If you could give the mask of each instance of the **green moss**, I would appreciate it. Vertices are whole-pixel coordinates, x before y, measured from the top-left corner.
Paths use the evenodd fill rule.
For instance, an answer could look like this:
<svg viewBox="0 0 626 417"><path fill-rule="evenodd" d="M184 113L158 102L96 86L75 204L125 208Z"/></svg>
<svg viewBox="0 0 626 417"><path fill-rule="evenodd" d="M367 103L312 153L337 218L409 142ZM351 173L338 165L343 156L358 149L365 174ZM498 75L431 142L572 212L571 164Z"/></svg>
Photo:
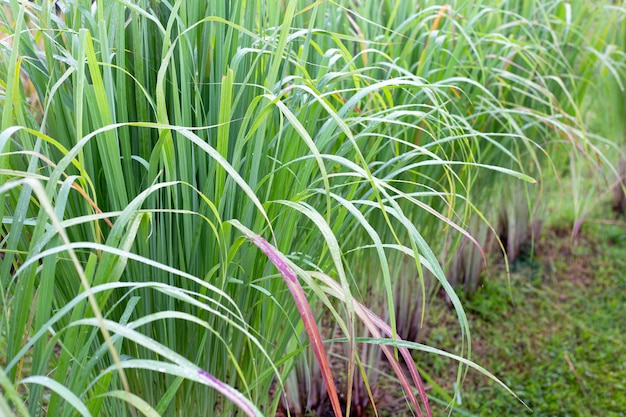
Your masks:
<svg viewBox="0 0 626 417"><path fill-rule="evenodd" d="M626 249L626 240L618 238L624 233L613 225L588 223L576 244L555 225L545 233L532 259L522 259L512 266L510 287L505 273L492 271L475 294L464 298L473 334L474 352L472 359L491 371L517 393L532 408L533 413L495 384L475 372L468 373L461 394L461 407L470 414L484 416L532 415L537 416L626 416L625 382L626 378L626 264L623 254ZM444 348L456 344L455 333L438 329L428 337L437 336L433 343ZM447 375L438 381L449 386L449 374L442 370L445 366L439 363L428 369L435 375ZM434 416L449 413L442 406L434 405ZM450 415L465 415L454 410ZM448 369L457 365L447 362Z"/></svg>

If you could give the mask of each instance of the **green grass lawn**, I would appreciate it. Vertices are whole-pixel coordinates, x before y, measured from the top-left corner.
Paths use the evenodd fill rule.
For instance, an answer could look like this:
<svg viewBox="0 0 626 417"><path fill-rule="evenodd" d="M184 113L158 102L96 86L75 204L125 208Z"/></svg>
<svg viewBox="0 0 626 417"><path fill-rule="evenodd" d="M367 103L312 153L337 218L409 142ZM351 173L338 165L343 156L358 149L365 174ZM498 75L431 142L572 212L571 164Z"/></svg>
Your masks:
<svg viewBox="0 0 626 417"><path fill-rule="evenodd" d="M503 265L492 266L483 284L475 294L464 299L473 338L473 360L492 372L518 394L531 409L532 413L502 389L477 372L469 371L461 392L461 408L474 415L487 416L531 415L540 416L626 416L626 256L626 225L620 224L586 223L579 238L573 242L566 222L555 221L545 227L543 235L534 249L534 255L528 252L511 266L510 287ZM453 313L442 308L434 307L430 316L431 330L427 332L428 344L444 348L453 346L457 337ZM450 391L456 364L441 359L428 370ZM442 406L435 406L434 415L447 413ZM466 415L461 411L454 411L451 415Z"/></svg>

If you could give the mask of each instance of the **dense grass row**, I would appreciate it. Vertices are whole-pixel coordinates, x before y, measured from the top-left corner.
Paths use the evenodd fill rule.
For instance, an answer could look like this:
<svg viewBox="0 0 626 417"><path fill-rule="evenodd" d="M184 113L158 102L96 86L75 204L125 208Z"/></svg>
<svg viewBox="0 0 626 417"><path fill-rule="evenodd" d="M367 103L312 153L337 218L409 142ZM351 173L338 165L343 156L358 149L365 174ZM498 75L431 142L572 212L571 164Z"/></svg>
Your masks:
<svg viewBox="0 0 626 417"><path fill-rule="evenodd" d="M456 310L463 337L462 357L470 357L471 341L465 314L451 284L475 287L482 260L480 247L501 246L513 257L536 210L542 177L568 166L570 160L590 160L599 167L610 167L620 143L607 130L589 131L588 115L605 111L596 105L606 81L622 88L623 50L613 46L624 11L607 1L553 2L453 2L444 6L414 1L348 2L318 1L255 2L77 1L63 3L58 11L47 1L25 4L13 0L2 3L5 38L1 50L0 219L3 361L0 382L5 394L1 406L10 415L144 415L228 414L271 415L284 408L293 413L359 410L375 400L371 385L377 380L374 366L385 354L416 415L430 415L426 394L407 349L431 349L414 343L386 342L401 337L414 342L428 301L441 288ZM346 358L329 368L329 352ZM459 384L465 367L475 365L460 357ZM411 374L405 375L398 360L405 359ZM320 337L341 339L323 344Z"/></svg>

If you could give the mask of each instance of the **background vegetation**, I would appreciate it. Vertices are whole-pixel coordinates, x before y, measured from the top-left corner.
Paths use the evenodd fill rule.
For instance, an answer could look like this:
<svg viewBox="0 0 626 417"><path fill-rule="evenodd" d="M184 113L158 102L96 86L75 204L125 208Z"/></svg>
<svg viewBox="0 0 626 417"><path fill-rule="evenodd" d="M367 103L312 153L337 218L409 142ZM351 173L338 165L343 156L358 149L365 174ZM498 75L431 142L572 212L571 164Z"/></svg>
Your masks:
<svg viewBox="0 0 626 417"><path fill-rule="evenodd" d="M470 325L457 291L472 293L479 285L486 251L514 260L527 240L538 234L545 206L540 198L556 191L543 185L566 176L572 178L573 229L576 236L597 200L615 190L616 205L623 199L619 163L624 147L624 7L613 1L453 1L446 4L412 1L256 1L198 2L154 0L2 2L0 177L0 250L2 367L0 408L6 415L188 415L190 409L197 415L357 414L387 412L388 392L402 392L401 403L417 415L431 415L430 401L447 403L460 396L468 368L484 377L496 377L472 362ZM436 302L452 306L459 335L449 346L418 344L423 322ZM427 391L417 370L451 350L458 365L448 387ZM379 381L381 370L393 375L393 389ZM428 352L415 363L409 350Z"/></svg>

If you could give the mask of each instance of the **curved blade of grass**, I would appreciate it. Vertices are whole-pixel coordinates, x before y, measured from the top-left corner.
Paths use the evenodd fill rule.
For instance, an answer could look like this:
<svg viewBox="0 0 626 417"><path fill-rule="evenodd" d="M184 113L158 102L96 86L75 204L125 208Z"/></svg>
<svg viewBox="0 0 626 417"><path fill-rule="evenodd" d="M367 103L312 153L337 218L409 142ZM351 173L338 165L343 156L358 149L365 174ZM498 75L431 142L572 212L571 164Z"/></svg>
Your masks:
<svg viewBox="0 0 626 417"><path fill-rule="evenodd" d="M274 202L289 207L303 214L314 223L323 236L329 251L347 301L345 306L348 314L348 338L354 338L354 308L351 301L353 299L342 261L339 243L330 226L325 220L320 213L305 203L298 203L286 200L281 200ZM349 341L348 380L348 393L346 401L351 404L352 385L353 377L355 371L354 367L356 351L353 343Z"/></svg>
<svg viewBox="0 0 626 417"><path fill-rule="evenodd" d="M116 390L109 392L105 394L98 396L102 398L108 397L117 398L125 401L133 406L136 410L140 412L147 417L161 417L161 415L145 401L143 399L132 393L128 393L124 391Z"/></svg>
<svg viewBox="0 0 626 417"><path fill-rule="evenodd" d="M443 350L415 342L400 340L394 340L386 338L377 339L375 338L356 338L359 342L399 347L421 351L426 353L430 353L455 360L477 371L495 382L499 385L515 398L529 410L532 412L531 408L513 391L503 382L493 374L483 367L468 359Z"/></svg>
<svg viewBox="0 0 626 417"><path fill-rule="evenodd" d="M60 223L42 185L38 181L29 179L22 179L5 184L0 187L0 194L2 194L7 190L22 185L29 186L39 198L39 201L62 240L68 247L71 243L65 230ZM103 323L103 316L96 299L91 292L91 287L84 270L75 252L70 248L68 252L74 267L79 277L82 286L86 294L94 315L99 323ZM123 371L119 366L120 362L119 354L112 342L108 330L104 327L100 327L103 336L109 348L112 357L120 372L120 377L125 390L130 392L128 381Z"/></svg>
<svg viewBox="0 0 626 417"><path fill-rule="evenodd" d="M84 417L91 417L92 415L84 404L82 400L66 387L55 380L46 376L31 376L21 380L20 383L25 384L39 384L57 393L70 404Z"/></svg>
<svg viewBox="0 0 626 417"><path fill-rule="evenodd" d="M380 328L389 337L395 338L400 341L403 340L396 335L385 321L354 299L355 312L372 335L381 335ZM418 416L423 416L421 409L411 389L410 385L395 356L392 349L382 349L385 354ZM414 363L409 351L405 348L400 347L399 350L408 368L414 384L419 394L428 416L432 417L432 415L426 394L425 388L418 371ZM344 297L337 283L325 274L317 273L311 274L328 286L328 292L335 297L345 302Z"/></svg>
<svg viewBox="0 0 626 417"><path fill-rule="evenodd" d="M324 346L313 315L303 290L294 271L290 267L286 259L282 253L272 246L262 237L247 228L237 221L233 220L231 223L239 230L256 246L261 250L276 267L280 272L296 304L312 347L314 353L318 362L330 401L335 415L341 417L342 413L337 392Z"/></svg>
<svg viewBox="0 0 626 417"><path fill-rule="evenodd" d="M36 342L47 334L54 325L58 322L74 308L88 297L88 293L82 292L68 302L60 309L34 334L29 339L18 353L12 359L7 365L7 369L11 369L29 350ZM114 289L120 289L127 288L131 291L150 288L166 292L169 291L172 295L176 294L183 295L180 289L166 284L154 282L139 283L117 282L112 283L107 283L92 287L93 294L104 292L109 292ZM226 310L224 314L208 307L209 303L216 304L216 301L204 295L204 308L211 313L221 315L225 319L238 316L232 310ZM239 326L238 329L245 333L247 331L231 319L229 323L235 326ZM63 247L55 249L65 250ZM106 248L103 244L101 247ZM79 245L74 248L78 249ZM111 253L121 252L115 251ZM249 337L251 335L246 333Z"/></svg>
<svg viewBox="0 0 626 417"><path fill-rule="evenodd" d="M197 366L183 356L173 351L169 348L151 338L128 327L109 320L103 320L103 324L108 330L128 339L145 347L175 363L175 365L157 361L138 360L134 360L134 363L141 364L144 369L149 369L159 372L163 372L167 369L172 370L171 375L181 376L204 384L216 390L222 394L243 411L250 417L262 417L263 415L252 402L237 390ZM93 319L83 319L71 323L70 326L77 326L86 325L98 327L100 323ZM124 361L120 366L127 367L129 361ZM191 316L187 315L185 319L189 320ZM176 312L169 312L174 315Z"/></svg>

